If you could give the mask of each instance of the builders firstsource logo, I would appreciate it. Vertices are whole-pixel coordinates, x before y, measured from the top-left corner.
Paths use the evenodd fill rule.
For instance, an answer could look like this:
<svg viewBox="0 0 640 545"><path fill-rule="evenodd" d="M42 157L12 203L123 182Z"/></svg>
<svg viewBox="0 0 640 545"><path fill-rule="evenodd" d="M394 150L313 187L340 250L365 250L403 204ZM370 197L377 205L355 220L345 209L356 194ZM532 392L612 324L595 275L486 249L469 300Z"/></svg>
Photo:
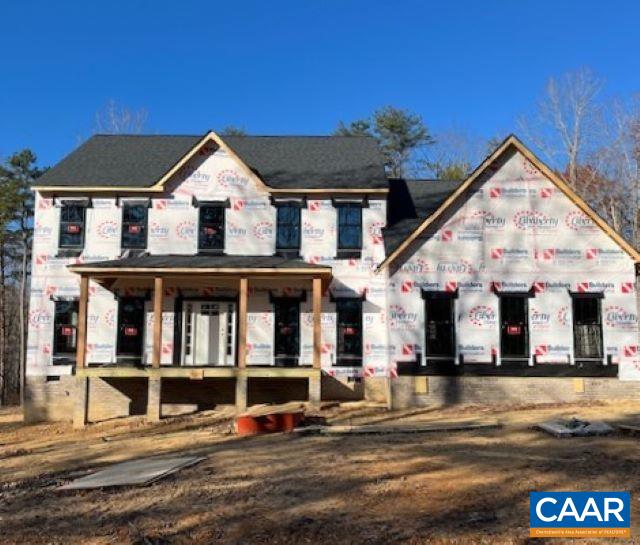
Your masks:
<svg viewBox="0 0 640 545"><path fill-rule="evenodd" d="M626 492L530 492L530 537L584 537L627 538L631 537L630 528L630 494Z"/></svg>

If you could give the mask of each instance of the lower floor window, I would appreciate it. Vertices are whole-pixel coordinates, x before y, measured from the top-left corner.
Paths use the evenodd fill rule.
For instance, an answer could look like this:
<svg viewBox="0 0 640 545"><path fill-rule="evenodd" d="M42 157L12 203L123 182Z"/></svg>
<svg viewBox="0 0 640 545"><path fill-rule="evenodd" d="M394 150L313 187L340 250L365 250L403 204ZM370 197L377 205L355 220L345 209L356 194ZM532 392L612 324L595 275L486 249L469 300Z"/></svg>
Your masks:
<svg viewBox="0 0 640 545"><path fill-rule="evenodd" d="M355 299L341 299L336 301L337 325L337 364L348 366L360 366L362 363L362 300L353 298Z"/></svg>
<svg viewBox="0 0 640 545"><path fill-rule="evenodd" d="M53 357L54 363L58 362L63 363L75 363L77 336L78 314L78 300L71 301L55 301L54 322Z"/></svg>
<svg viewBox="0 0 640 545"><path fill-rule="evenodd" d="M443 294L429 294L425 299L426 331L425 339L426 341L425 353L427 357L431 356L438 357L454 357L455 353L455 326L454 299Z"/></svg>
<svg viewBox="0 0 640 545"><path fill-rule="evenodd" d="M274 301L275 334L274 339L274 353L276 364L287 365L296 365L298 362L300 342L299 336L300 303L298 299L288 298L279 298Z"/></svg>
<svg viewBox="0 0 640 545"><path fill-rule="evenodd" d="M600 298L596 296L582 296L573 298L573 319L574 349L575 359L603 359L603 343L601 313L601 305Z"/></svg>
<svg viewBox="0 0 640 545"><path fill-rule="evenodd" d="M117 355L119 360L126 360L132 363L140 363L142 358L144 331L145 305L145 299L141 297L124 297L119 299L118 318Z"/></svg>

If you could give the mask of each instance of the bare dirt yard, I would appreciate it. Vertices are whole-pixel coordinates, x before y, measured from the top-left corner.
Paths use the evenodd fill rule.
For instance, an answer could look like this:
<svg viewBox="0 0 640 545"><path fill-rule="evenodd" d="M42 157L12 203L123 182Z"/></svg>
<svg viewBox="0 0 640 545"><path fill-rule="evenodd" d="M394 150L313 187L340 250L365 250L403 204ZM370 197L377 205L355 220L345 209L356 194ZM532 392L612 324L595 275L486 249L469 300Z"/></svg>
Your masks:
<svg viewBox="0 0 640 545"><path fill-rule="evenodd" d="M230 410L170 419L153 426L132 418L94 425L76 432L67 424L23 425L18 410L0 410L0 542L39 544L154 544L219 543L256 544L528 543L528 493L532 490L629 490L632 496L632 533L640 543L640 437L618 433L607 437L557 439L530 428L535 422L558 416L640 423L640 403L487 408L458 407L389 412L380 407L354 403L322 410L330 424L487 421L497 419L503 424L497 429L421 434L303 436L284 434L239 438L230 433ZM113 462L168 453L206 455L205 461L149 486L80 491L61 491L56 488L70 479Z"/></svg>

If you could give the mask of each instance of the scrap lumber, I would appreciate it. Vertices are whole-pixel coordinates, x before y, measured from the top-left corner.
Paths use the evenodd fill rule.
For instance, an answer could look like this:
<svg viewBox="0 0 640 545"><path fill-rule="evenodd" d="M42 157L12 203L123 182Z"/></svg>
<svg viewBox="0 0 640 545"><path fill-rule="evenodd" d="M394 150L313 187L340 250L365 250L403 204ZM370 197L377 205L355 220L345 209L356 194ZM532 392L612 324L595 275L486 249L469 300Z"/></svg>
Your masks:
<svg viewBox="0 0 640 545"><path fill-rule="evenodd" d="M424 433L467 431L497 428L502 425L497 421L486 421L482 422L460 422L438 423L409 423L349 425L319 426L298 427L293 430L295 433L304 434L345 435L372 434L391 434Z"/></svg>

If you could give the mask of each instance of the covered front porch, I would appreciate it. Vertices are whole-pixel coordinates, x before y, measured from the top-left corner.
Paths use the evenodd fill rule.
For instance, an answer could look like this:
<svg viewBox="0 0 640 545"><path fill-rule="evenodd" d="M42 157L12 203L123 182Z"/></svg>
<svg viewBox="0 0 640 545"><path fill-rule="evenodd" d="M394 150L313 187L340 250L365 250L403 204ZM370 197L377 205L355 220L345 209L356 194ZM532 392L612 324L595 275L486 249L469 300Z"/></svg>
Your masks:
<svg viewBox="0 0 640 545"><path fill-rule="evenodd" d="M161 419L164 384L182 383L182 391L188 392L191 385L201 389L203 384L210 385L235 383L234 403L238 411L244 411L249 403L249 385L264 381L307 381L307 402L316 407L320 404L321 385L322 332L321 328L322 298L331 280L331 269L277 256L242 257L230 256L145 256L71 266L70 270L80 275L75 375L77 391L75 396L74 425L80 427L86 425L91 407L90 380L146 382L146 417L152 421ZM116 310L111 312L115 335L111 354L99 350L100 343L88 342L88 330L94 327L90 335L100 336L104 331L94 331L101 299L110 296L117 301Z"/></svg>

